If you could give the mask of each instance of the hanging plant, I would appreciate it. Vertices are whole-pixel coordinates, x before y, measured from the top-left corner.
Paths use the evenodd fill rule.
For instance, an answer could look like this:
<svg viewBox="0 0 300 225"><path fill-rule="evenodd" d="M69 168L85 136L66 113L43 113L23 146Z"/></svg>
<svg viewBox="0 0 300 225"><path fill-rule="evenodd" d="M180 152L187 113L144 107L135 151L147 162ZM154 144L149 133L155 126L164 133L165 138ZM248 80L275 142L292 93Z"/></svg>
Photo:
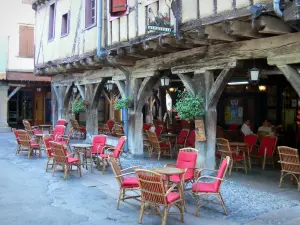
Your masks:
<svg viewBox="0 0 300 225"><path fill-rule="evenodd" d="M84 112L86 108L86 106L84 102L84 100L80 99L76 101L72 104L72 112L75 113Z"/></svg>
<svg viewBox="0 0 300 225"><path fill-rule="evenodd" d="M175 104L173 112L177 112L177 118L186 120L188 121L193 120L201 116L205 115L204 100L203 98L198 95L197 96L186 92L179 91L177 97L176 106Z"/></svg>
<svg viewBox="0 0 300 225"><path fill-rule="evenodd" d="M116 102L115 106L114 104L114 109L116 110L120 110L124 108L129 108L131 105L131 98L129 97L127 97L123 99L118 99Z"/></svg>

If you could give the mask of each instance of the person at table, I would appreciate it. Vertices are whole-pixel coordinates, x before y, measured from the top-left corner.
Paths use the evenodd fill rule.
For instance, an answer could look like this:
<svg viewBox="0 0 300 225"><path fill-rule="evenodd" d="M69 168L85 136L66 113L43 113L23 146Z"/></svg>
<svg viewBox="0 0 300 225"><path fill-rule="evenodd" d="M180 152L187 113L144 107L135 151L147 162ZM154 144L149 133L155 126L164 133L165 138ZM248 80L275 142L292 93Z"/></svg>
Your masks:
<svg viewBox="0 0 300 225"><path fill-rule="evenodd" d="M262 125L262 127L261 125L258 129L258 133L259 132L261 131L266 132L270 134L272 133L272 129L271 124L268 120L265 120Z"/></svg>
<svg viewBox="0 0 300 225"><path fill-rule="evenodd" d="M243 124L241 128L241 132L246 136L247 135L251 135L254 133L251 131L250 124L250 120L246 120Z"/></svg>

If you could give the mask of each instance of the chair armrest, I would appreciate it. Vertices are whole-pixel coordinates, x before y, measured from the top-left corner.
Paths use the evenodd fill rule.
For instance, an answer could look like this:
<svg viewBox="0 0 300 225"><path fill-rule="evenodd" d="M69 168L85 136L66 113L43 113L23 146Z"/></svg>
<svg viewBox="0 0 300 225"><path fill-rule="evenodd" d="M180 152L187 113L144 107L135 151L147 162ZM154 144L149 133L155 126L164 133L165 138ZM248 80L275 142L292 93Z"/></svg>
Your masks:
<svg viewBox="0 0 300 225"><path fill-rule="evenodd" d="M165 165L163 166L165 167L176 167L176 164L167 164Z"/></svg>
<svg viewBox="0 0 300 225"><path fill-rule="evenodd" d="M196 181L197 183L200 179L205 178L213 179L223 181L224 179L211 176L210 176L204 175L206 176L202 176L197 179Z"/></svg>
<svg viewBox="0 0 300 225"><path fill-rule="evenodd" d="M113 152L115 149L115 147L111 148L104 149L103 153L104 151L104 153L109 152Z"/></svg>
<svg viewBox="0 0 300 225"><path fill-rule="evenodd" d="M120 174L122 175L115 176L115 178L121 177L133 174L136 174L136 172L129 172L131 173Z"/></svg>
<svg viewBox="0 0 300 225"><path fill-rule="evenodd" d="M129 167L121 170L121 172L127 171L128 170L137 168L141 168L141 166L131 166L133 167Z"/></svg>
<svg viewBox="0 0 300 225"><path fill-rule="evenodd" d="M204 171L211 171L216 173L218 170L215 170L207 168L202 168L204 169L196 169L195 173L195 177L200 177L201 173Z"/></svg>
<svg viewBox="0 0 300 225"><path fill-rule="evenodd" d="M174 183L167 191L165 195L165 197L171 192L175 189L174 188L178 186L178 184Z"/></svg>

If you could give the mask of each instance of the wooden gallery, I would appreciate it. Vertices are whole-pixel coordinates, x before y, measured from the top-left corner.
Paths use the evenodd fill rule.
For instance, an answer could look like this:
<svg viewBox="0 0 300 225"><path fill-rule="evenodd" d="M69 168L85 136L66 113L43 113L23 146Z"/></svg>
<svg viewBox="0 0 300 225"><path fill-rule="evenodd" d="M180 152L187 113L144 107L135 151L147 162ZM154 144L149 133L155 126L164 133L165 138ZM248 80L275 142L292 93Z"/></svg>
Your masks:
<svg viewBox="0 0 300 225"><path fill-rule="evenodd" d="M88 135L98 134L98 124L108 121L123 122L124 129L127 134L130 152L137 157L143 154L143 124L162 124L165 132L175 132L185 127L193 129L194 125L176 119L176 113L171 110L176 103L176 91L185 91L194 95L200 95L204 100L205 113L203 117L206 138L202 141L195 140L194 144L199 151L199 162L209 168L214 168L215 162L216 136L220 135L235 139L239 138L240 128L247 119L254 134L265 124L284 136L277 140L289 146L296 145L296 113L299 107L300 81L299 69L300 57L300 45L299 0L224 0L220 1L192 0L84 0L77 1L64 0L35 0L32 7L36 12L35 55L35 76L52 76L52 107L53 123L62 118L67 119L75 118L86 127ZM86 109L78 115L72 113L72 104L80 99L86 103ZM129 108L122 113L114 109L117 99L130 100Z"/></svg>

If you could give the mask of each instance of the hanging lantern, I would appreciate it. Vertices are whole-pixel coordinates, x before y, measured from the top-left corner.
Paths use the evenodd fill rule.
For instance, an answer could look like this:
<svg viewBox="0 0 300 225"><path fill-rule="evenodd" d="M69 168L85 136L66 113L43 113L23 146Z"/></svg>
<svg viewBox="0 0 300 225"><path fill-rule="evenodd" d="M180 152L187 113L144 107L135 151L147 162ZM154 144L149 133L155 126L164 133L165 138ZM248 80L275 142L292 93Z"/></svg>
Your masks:
<svg viewBox="0 0 300 225"><path fill-rule="evenodd" d="M77 87L73 87L73 92L76 93L77 93Z"/></svg>
<svg viewBox="0 0 300 225"><path fill-rule="evenodd" d="M163 76L161 79L161 86L169 86L170 81L169 77Z"/></svg>
<svg viewBox="0 0 300 225"><path fill-rule="evenodd" d="M108 91L112 91L114 83L113 82L109 80L109 82L108 80L106 84L106 88Z"/></svg>
<svg viewBox="0 0 300 225"><path fill-rule="evenodd" d="M253 68L249 70L250 80L252 83L257 83L259 82L260 74L260 70L256 68Z"/></svg>

